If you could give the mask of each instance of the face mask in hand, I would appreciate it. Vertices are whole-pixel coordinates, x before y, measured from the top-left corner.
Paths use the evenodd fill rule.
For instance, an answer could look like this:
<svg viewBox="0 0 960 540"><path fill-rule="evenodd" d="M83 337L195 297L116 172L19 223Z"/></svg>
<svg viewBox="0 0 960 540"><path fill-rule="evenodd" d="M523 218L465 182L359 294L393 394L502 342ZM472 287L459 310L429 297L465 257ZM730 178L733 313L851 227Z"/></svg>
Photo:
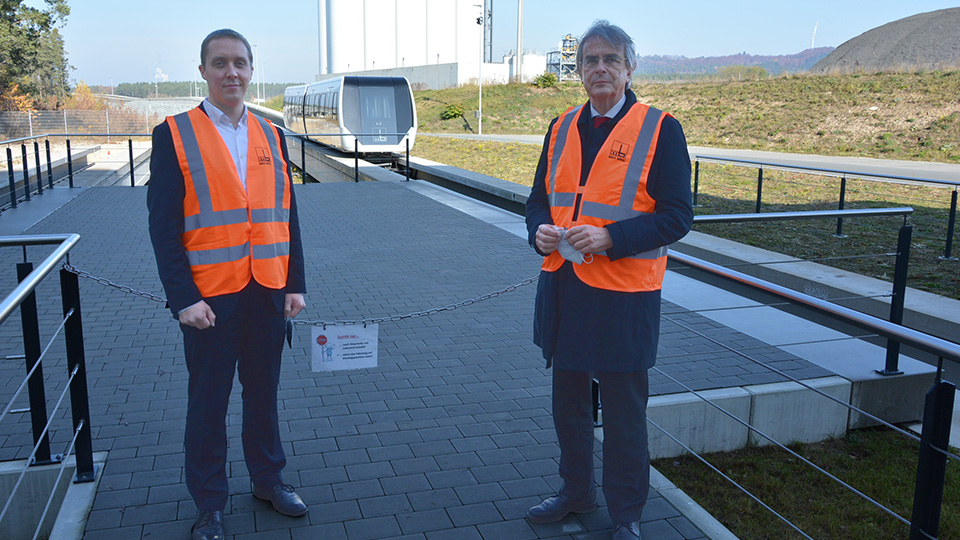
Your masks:
<svg viewBox="0 0 960 540"><path fill-rule="evenodd" d="M563 229L561 232L562 236L557 248L563 258L579 265L585 262L585 259L584 255L573 247L566 238L567 229ZM592 261L592 253L589 258L591 259L586 261L588 263Z"/></svg>

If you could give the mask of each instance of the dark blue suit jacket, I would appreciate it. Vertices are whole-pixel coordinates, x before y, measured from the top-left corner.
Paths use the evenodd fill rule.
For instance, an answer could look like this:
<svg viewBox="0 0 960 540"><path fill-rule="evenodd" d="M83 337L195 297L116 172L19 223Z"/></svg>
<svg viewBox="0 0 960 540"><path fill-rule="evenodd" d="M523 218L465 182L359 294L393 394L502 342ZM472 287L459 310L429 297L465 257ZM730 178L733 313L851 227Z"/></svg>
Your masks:
<svg viewBox="0 0 960 540"><path fill-rule="evenodd" d="M169 125L164 122L154 128L147 199L149 214L149 229L158 267L159 275L168 299L168 304L175 318L184 309L202 300L210 304L217 317L228 317L236 304L236 293L210 298L203 298L194 282L181 238L184 226L183 205L185 194L184 178L178 162ZM273 294L275 305L282 316L285 293L306 293L304 262L295 195L291 185L290 238L290 250L287 285ZM280 136L280 150L287 165L287 174L291 179L288 155L285 139ZM233 163L226 163L221 166L234 167Z"/></svg>

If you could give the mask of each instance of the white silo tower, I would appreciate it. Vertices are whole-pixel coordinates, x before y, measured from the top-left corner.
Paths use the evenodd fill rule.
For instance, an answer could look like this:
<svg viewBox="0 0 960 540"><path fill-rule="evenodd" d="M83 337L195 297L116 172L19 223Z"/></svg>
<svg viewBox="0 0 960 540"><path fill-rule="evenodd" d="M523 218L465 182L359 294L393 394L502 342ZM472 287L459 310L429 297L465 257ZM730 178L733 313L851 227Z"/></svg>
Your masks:
<svg viewBox="0 0 960 540"><path fill-rule="evenodd" d="M476 0L318 0L320 13L319 22L319 37L322 72L326 58L326 73L339 73L451 63L475 64L480 53L476 20L480 13Z"/></svg>

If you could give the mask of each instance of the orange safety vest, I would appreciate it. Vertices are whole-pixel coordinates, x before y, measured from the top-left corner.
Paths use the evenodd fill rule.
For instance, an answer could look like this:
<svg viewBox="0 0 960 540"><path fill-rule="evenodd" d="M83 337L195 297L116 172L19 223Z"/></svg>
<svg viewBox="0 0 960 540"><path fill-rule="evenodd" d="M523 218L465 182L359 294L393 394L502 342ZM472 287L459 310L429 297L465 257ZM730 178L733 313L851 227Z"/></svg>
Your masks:
<svg viewBox="0 0 960 540"><path fill-rule="evenodd" d="M597 155L584 186L580 185L582 164L581 143L577 122L583 110L583 105L568 110L556 120L550 134L547 161L546 189L554 225L567 228L585 224L601 227L611 223L654 212L656 202L647 194L646 183L656 149L662 121L667 113L636 102L613 128ZM667 247L663 247L612 261L603 253L594 253L592 262L573 266L580 281L595 288L625 292L653 291L661 289L667 261ZM557 250L544 259L541 270L551 272L558 270L565 261ZM581 194L577 220L573 219L578 194Z"/></svg>
<svg viewBox="0 0 960 540"><path fill-rule="evenodd" d="M289 218L292 186L287 173L287 165L280 152L279 132L272 125L248 112L248 158L245 190L233 163L233 159L215 125L199 107L190 111L167 118L185 184L183 241L194 280L202 296L207 297L239 292L253 279L266 288L280 289L286 286L290 245Z"/></svg>

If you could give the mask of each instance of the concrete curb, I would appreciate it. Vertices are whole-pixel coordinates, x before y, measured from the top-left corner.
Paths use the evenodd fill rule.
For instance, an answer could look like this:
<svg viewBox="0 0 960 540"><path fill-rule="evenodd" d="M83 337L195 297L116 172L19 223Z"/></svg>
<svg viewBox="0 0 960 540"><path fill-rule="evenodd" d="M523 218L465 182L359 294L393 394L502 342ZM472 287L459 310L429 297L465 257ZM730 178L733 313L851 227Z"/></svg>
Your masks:
<svg viewBox="0 0 960 540"><path fill-rule="evenodd" d="M706 511L683 491L678 488L655 468L651 467L650 476L651 487L672 504L711 540L738 540L736 536L732 533L720 522Z"/></svg>

